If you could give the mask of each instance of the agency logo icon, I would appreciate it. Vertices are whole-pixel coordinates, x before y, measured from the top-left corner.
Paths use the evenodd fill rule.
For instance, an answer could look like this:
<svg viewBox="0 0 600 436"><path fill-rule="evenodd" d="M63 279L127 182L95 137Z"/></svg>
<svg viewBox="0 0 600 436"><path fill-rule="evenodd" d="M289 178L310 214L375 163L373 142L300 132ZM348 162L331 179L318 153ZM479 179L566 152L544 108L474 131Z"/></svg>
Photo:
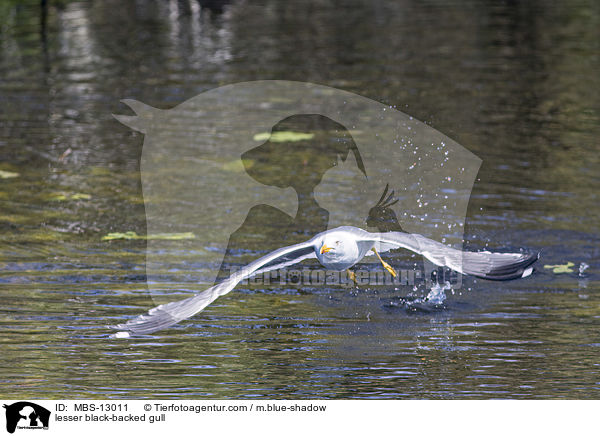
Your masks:
<svg viewBox="0 0 600 436"><path fill-rule="evenodd" d="M48 429L51 412L45 408L32 402L22 401L7 405L2 405L6 410L6 428L9 433L14 433L16 429Z"/></svg>
<svg viewBox="0 0 600 436"><path fill-rule="evenodd" d="M169 303L171 297L164 287L180 286L182 279L210 286L227 278L231 272L256 259L245 255L249 251L264 253L305 241L318 233L341 226L353 226L372 232L402 231L421 235L454 248L462 249L464 223L470 195L481 160L459 144L431 127L392 107L346 91L311 83L284 81L257 81L232 84L204 92L168 110L154 108L134 100L123 100L137 115L114 115L120 122L145 135L140 165L148 232L146 266L148 289L157 304ZM425 258L405 259L405 269L423 269L422 277L431 282L438 268ZM449 282L457 289L461 284L460 274ZM362 260L360 264L377 263L376 255ZM177 269L170 264L169 256L178 256ZM187 274L182 274L182 265L190 267Z"/></svg>

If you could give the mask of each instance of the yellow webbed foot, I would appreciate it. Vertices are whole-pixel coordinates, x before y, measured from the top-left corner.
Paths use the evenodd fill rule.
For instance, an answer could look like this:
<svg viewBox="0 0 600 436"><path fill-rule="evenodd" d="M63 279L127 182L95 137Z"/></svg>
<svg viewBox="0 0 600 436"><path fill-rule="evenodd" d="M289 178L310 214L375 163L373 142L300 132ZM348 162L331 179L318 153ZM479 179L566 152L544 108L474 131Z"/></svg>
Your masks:
<svg viewBox="0 0 600 436"><path fill-rule="evenodd" d="M354 282L355 286L359 287L358 286L358 283L356 279L356 274L352 271L349 269L348 268L347 273L349 278Z"/></svg>
<svg viewBox="0 0 600 436"><path fill-rule="evenodd" d="M395 278L396 276L397 278L397 274L396 272L387 262L383 261L382 262L383 267Z"/></svg>
<svg viewBox="0 0 600 436"><path fill-rule="evenodd" d="M376 250L377 249L373 248L373 252L375 253L382 265L394 278L397 277L397 273L396 272L388 263L384 261Z"/></svg>

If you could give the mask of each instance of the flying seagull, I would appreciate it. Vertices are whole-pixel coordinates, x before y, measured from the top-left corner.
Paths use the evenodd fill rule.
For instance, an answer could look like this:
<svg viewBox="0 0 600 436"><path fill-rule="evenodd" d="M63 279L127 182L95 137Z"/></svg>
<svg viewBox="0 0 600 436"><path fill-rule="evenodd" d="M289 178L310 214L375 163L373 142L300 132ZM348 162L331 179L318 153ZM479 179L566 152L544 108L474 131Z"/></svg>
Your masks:
<svg viewBox="0 0 600 436"><path fill-rule="evenodd" d="M283 268L310 258L316 258L324 268L337 271L347 270L353 279L353 274L349 269L368 255L376 255L385 269L395 276L395 270L381 258L379 253L399 248L407 249L423 256L438 266L447 267L460 273L490 280L507 280L529 276L533 270L531 266L538 258L539 254L513 253L471 252L454 249L418 234L399 232L371 233L356 227L343 226L322 232L305 242L281 248L252 262L222 282L190 298L161 305L123 324L110 327L119 331L113 337L128 337L132 334L148 334L166 328L192 316L202 310L217 298L232 291L241 281L266 272Z"/></svg>

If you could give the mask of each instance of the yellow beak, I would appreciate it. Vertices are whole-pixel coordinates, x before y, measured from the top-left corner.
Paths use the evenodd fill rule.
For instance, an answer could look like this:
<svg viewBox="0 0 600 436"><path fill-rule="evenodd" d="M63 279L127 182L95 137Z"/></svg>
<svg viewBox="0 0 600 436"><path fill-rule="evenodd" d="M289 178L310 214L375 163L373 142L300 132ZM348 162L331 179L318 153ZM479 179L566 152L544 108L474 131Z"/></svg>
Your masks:
<svg viewBox="0 0 600 436"><path fill-rule="evenodd" d="M321 248L320 253L322 254L327 253L332 250L332 248L327 246L324 243L323 246Z"/></svg>

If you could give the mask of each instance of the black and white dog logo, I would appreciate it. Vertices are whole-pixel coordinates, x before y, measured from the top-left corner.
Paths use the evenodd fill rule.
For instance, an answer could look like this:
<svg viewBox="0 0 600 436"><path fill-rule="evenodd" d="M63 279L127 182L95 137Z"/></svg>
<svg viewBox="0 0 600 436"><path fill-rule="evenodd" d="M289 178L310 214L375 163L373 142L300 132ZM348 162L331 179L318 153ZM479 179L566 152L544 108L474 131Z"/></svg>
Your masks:
<svg viewBox="0 0 600 436"><path fill-rule="evenodd" d="M14 433L17 428L22 429L47 429L49 424L50 414L51 412L45 408L34 403L25 401L22 401L7 405L2 406L6 409L6 428L9 433Z"/></svg>

